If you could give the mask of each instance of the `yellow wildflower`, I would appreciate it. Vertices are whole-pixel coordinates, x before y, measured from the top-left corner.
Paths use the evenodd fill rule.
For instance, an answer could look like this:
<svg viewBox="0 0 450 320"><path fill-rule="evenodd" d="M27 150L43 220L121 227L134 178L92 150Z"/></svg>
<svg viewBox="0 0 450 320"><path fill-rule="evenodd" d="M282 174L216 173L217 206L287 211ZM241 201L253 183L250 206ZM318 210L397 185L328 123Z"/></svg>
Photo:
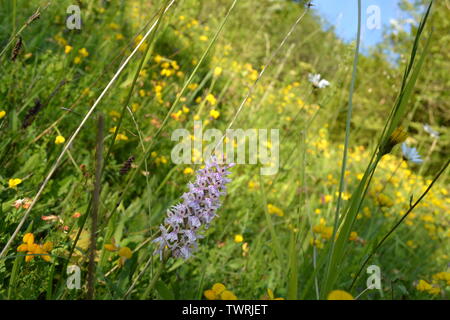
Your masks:
<svg viewBox="0 0 450 320"><path fill-rule="evenodd" d="M222 283L216 283L212 286L212 290L218 295L219 295L226 290L225 284L224 286Z"/></svg>
<svg viewBox="0 0 450 320"><path fill-rule="evenodd" d="M311 237L310 242L310 244L313 246L318 247L316 248L321 249L325 246L324 245L320 239L312 239Z"/></svg>
<svg viewBox="0 0 450 320"><path fill-rule="evenodd" d="M204 296L209 300L217 300L221 299L224 300L221 295L226 292L227 292L226 287L221 283L215 283L212 287L211 289L204 291ZM227 297L228 293L224 295Z"/></svg>
<svg viewBox="0 0 450 320"><path fill-rule="evenodd" d="M118 120L113 118L118 118L122 115L120 113L114 110L110 112L109 114L113 119L114 120Z"/></svg>
<svg viewBox="0 0 450 320"><path fill-rule="evenodd" d="M358 236L357 232L353 231L350 233L350 235L349 240L352 241L357 240Z"/></svg>
<svg viewBox="0 0 450 320"><path fill-rule="evenodd" d="M198 85L197 83L192 83L188 85L188 89L193 90L197 89Z"/></svg>
<svg viewBox="0 0 450 320"><path fill-rule="evenodd" d="M31 233L26 233L23 238L23 242L17 249L18 252L27 252L25 259L26 263L30 261L34 258L34 255L39 255L44 261L50 262L51 260L49 253L53 248L52 242L47 241L42 245L34 243L34 235Z"/></svg>
<svg viewBox="0 0 450 320"><path fill-rule="evenodd" d="M217 101L213 94L209 93L205 98L205 100L209 102L211 105L215 105L217 102Z"/></svg>
<svg viewBox="0 0 450 320"><path fill-rule="evenodd" d="M275 214L281 217L282 216L284 216L284 214L283 210L279 208L274 205L270 204L267 205L268 213L271 214Z"/></svg>
<svg viewBox="0 0 450 320"><path fill-rule="evenodd" d="M333 232L333 228L331 227L325 226L327 227L324 227L321 233L322 238L327 239L327 240L331 238Z"/></svg>
<svg viewBox="0 0 450 320"><path fill-rule="evenodd" d="M242 235L240 234L236 234L234 238L234 242L239 243L243 242L244 239Z"/></svg>
<svg viewBox="0 0 450 320"><path fill-rule="evenodd" d="M217 294L212 290L209 289L209 290L204 291L204 296L209 300L217 300L218 298Z"/></svg>
<svg viewBox="0 0 450 320"><path fill-rule="evenodd" d="M250 180L248 183L248 188L252 190L252 189L256 189L258 186L256 182Z"/></svg>
<svg viewBox="0 0 450 320"><path fill-rule="evenodd" d="M440 288L437 286L431 286L433 287L429 289L428 292L430 294L435 295L440 293Z"/></svg>
<svg viewBox="0 0 450 320"><path fill-rule="evenodd" d="M158 54L154 57L154 60L156 63L160 63L162 61L163 57Z"/></svg>
<svg viewBox="0 0 450 320"><path fill-rule="evenodd" d="M220 76L221 72L222 74L223 69L220 67L216 67L214 70L214 76Z"/></svg>
<svg viewBox="0 0 450 320"><path fill-rule="evenodd" d="M22 180L19 178L14 178L9 180L9 188L16 188L17 186L18 185L22 183Z"/></svg>
<svg viewBox="0 0 450 320"><path fill-rule="evenodd" d="M1 111L0 112L0 118L1 120L4 116L5 118L6 113L7 112L3 110Z"/></svg>
<svg viewBox="0 0 450 320"><path fill-rule="evenodd" d="M59 135L55 138L55 144L63 144L65 142L65 138L63 136Z"/></svg>
<svg viewBox="0 0 450 320"><path fill-rule="evenodd" d="M66 45L65 48L65 54L69 54L73 49L73 47L69 45Z"/></svg>
<svg viewBox="0 0 450 320"><path fill-rule="evenodd" d="M127 246L121 247L116 245L113 237L110 244L105 244L104 247L107 251L113 252L117 252L119 256L119 261L118 259L119 266L123 266L127 259L130 259L132 256L132 252L130 248L126 247Z"/></svg>
<svg viewBox="0 0 450 320"><path fill-rule="evenodd" d="M128 139L129 138L125 135L120 133L118 134L117 135L115 140L118 141L127 141Z"/></svg>
<svg viewBox="0 0 450 320"><path fill-rule="evenodd" d="M163 76L169 77L175 73L173 70L169 69L162 69L160 74Z"/></svg>
<svg viewBox="0 0 450 320"><path fill-rule="evenodd" d="M416 286L416 289L419 291L427 291L431 289L432 288L431 284L430 284L426 281L421 279Z"/></svg>
<svg viewBox="0 0 450 320"><path fill-rule="evenodd" d="M220 112L214 109L210 111L210 116L215 119L216 119L220 116Z"/></svg>
<svg viewBox="0 0 450 320"><path fill-rule="evenodd" d="M89 56L89 54L87 50L85 49L87 48L83 48L78 51L78 52L81 56L85 57Z"/></svg>
<svg viewBox="0 0 450 320"><path fill-rule="evenodd" d="M120 266L123 266L127 259L129 259L132 257L132 253L131 249L125 246L126 247L121 247L118 252L119 257L120 257L118 262Z"/></svg>
<svg viewBox="0 0 450 320"><path fill-rule="evenodd" d="M237 300L237 298L231 291L227 290L225 290L220 296L221 300Z"/></svg>
<svg viewBox="0 0 450 320"><path fill-rule="evenodd" d="M327 300L354 300L353 296L349 293L345 291L341 290L332 290L328 295Z"/></svg>
<svg viewBox="0 0 450 320"><path fill-rule="evenodd" d="M445 281L450 282L450 272L441 272L437 273L432 276L434 280L441 280Z"/></svg>

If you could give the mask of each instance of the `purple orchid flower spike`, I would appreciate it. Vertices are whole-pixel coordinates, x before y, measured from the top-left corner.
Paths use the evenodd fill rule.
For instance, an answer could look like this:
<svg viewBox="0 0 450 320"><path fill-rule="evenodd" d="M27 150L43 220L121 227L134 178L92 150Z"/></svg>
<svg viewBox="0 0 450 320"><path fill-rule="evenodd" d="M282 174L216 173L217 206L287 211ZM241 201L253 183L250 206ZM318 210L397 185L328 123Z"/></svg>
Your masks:
<svg viewBox="0 0 450 320"><path fill-rule="evenodd" d="M214 218L218 216L216 212L221 207L220 196L226 195L226 184L232 180L226 177L231 173L228 169L234 166L234 163L228 164L222 164L223 161L218 162L216 157L212 157L210 161L206 163L204 168L197 171L195 182L188 184L189 191L182 195L182 202L167 210L167 216L165 220L166 226L160 225L161 236L152 241L159 244L155 252L160 254L161 260L164 248L166 247L170 250L173 257L187 259L191 257L193 253L198 247L198 240L203 237L198 233L202 228L207 229Z"/></svg>

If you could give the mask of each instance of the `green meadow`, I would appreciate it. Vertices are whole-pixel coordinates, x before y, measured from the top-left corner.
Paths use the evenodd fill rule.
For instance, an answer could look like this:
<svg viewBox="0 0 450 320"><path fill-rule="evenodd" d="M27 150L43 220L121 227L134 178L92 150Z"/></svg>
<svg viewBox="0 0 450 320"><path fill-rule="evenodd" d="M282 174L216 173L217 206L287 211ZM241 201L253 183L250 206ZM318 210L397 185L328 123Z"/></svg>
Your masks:
<svg viewBox="0 0 450 320"><path fill-rule="evenodd" d="M449 186L450 110L450 73L449 1L401 0L401 11L413 20L409 28L384 27L383 41L367 49L362 47L360 34L366 26L366 1L351 0L358 22L353 42L341 40L334 27L326 24L310 1L266 0L136 0L104 1L0 0L0 300L154 299L247 300L349 300L445 300L450 298L450 190ZM181 142L177 133L184 137L183 161L174 160ZM217 152L205 153L206 146L215 147Z"/></svg>

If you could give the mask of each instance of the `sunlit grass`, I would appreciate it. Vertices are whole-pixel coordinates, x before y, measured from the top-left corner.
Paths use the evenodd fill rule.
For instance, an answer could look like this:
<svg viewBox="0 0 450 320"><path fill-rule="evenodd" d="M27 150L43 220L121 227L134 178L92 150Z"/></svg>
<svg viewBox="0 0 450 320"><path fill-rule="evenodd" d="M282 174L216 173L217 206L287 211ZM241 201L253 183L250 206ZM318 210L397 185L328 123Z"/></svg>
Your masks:
<svg viewBox="0 0 450 320"><path fill-rule="evenodd" d="M379 53L360 54L360 42L344 44L330 31L323 31L315 11L298 3L261 1L257 7L252 1L160 1L152 5L142 1L102 4L94 2L81 8L84 17L81 31L67 31L65 24L67 0L39 8L40 19L32 18L41 2L32 0L20 7L12 0L0 13L3 22L0 37L0 200L0 298L7 299L341 299L351 296L360 299L446 299L449 291L448 254L448 215L450 211L446 152L448 127L423 127L422 111L445 124L445 114L432 104L441 95L424 91L431 78L427 66L437 53L431 19L435 9L430 5L410 38L404 37L405 62L393 66ZM196 120L206 129L280 129L279 171L273 175L261 175L261 165L234 165L216 217L208 229L202 230L198 248L188 260L172 257L173 251L165 247L160 260L154 240L159 237L169 208L178 203L204 164L194 163L202 157L201 150L193 150L193 164L174 164L171 158L173 130L183 128L194 134ZM366 266L380 266L382 289L366 290ZM67 287L67 267L75 265L81 269L81 289ZM403 142L416 147L424 162L414 163L398 147ZM98 114L105 115L104 139L99 140ZM17 39L24 40L15 62L10 61ZM327 82L311 81L311 74L319 74ZM355 10L361 18L361 1L355 1ZM360 21L355 34L359 35L365 21ZM104 145L102 158L94 149ZM379 81L383 71L390 76L383 82ZM99 219L92 224L93 211Z"/></svg>

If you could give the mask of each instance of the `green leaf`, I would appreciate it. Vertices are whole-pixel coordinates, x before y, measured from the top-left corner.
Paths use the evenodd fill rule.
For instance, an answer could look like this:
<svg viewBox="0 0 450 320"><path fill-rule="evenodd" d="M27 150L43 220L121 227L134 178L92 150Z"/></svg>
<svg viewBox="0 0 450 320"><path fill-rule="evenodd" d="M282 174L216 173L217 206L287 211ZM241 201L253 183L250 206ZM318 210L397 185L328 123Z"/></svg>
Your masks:
<svg viewBox="0 0 450 320"><path fill-rule="evenodd" d="M162 281L160 280L159 279L156 283L155 287L158 293L161 297L162 299L167 300L174 300L174 294L172 290Z"/></svg>

